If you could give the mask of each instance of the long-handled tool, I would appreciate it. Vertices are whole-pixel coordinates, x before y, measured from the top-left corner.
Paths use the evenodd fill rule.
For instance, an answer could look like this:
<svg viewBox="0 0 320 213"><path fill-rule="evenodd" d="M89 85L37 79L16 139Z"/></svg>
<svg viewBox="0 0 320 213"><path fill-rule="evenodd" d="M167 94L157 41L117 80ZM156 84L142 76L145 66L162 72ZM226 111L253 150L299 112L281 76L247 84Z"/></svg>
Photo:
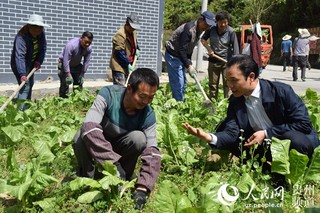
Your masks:
<svg viewBox="0 0 320 213"><path fill-rule="evenodd" d="M134 70L136 65L137 59L137 55L135 55L132 66L133 68ZM128 82L131 75L133 71L129 71L129 72L125 85L126 88L128 83Z"/></svg>
<svg viewBox="0 0 320 213"><path fill-rule="evenodd" d="M19 86L9 98L1 107L0 110L1 113L7 106L16 95L24 85L25 85L26 81L22 81L20 85ZM33 75L36 70L37 72L37 68L33 68L29 74L27 76L27 80Z"/></svg>
<svg viewBox="0 0 320 213"><path fill-rule="evenodd" d="M223 58L213 53L209 55L213 57L214 57L225 63L228 63L226 62L228 61Z"/></svg>
<svg viewBox="0 0 320 213"><path fill-rule="evenodd" d="M204 101L202 106L205 108L210 109L211 112L215 111L214 110L214 106L213 104L208 97L199 81L197 78L197 75L195 74L193 74L192 77L194 79L202 94L205 99L205 101Z"/></svg>

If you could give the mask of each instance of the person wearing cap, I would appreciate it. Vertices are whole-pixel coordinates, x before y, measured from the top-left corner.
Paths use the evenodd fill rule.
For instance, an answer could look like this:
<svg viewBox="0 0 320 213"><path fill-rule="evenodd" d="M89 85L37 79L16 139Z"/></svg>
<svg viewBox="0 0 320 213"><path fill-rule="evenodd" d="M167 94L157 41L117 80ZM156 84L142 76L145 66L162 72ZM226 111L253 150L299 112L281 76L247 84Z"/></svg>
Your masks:
<svg viewBox="0 0 320 213"><path fill-rule="evenodd" d="M58 62L58 74L60 81L59 96L63 98L68 98L67 94L69 91L69 85L73 84L74 85L79 85L80 91L83 87L84 79L84 75L86 72L90 63L92 52L92 46L91 46L93 39L93 34L88 31L84 31L81 37L77 37L72 39L68 41L59 57ZM83 64L81 62L83 58Z"/></svg>
<svg viewBox="0 0 320 213"><path fill-rule="evenodd" d="M307 59L306 50L307 45L309 45L309 40L308 38L310 35L309 31L306 29L305 28L303 29L300 28L299 30L298 28L299 36L294 39L293 46L293 74L292 72L293 77L293 81L297 81L298 78L297 73L298 67L300 67L301 71L301 80L304 81L305 81L306 76L305 75L307 63Z"/></svg>
<svg viewBox="0 0 320 213"><path fill-rule="evenodd" d="M283 71L286 71L286 66L288 65L290 67L292 55L293 55L292 46L291 35L286 34L282 39L281 46L281 55L283 62Z"/></svg>
<svg viewBox="0 0 320 213"><path fill-rule="evenodd" d="M15 37L11 56L11 60L10 65L19 85L25 80L25 84L20 90L17 97L17 100L31 100L32 92L32 88L34 84L34 75L31 75L29 79L27 79L27 75L31 72L32 69L40 69L45 57L47 44L44 29L44 27L51 27L43 22L43 17L39 15L34 14L29 17L28 22L22 21L26 24L20 29ZM24 103L19 106L19 110L23 110L27 109L30 105L28 103Z"/></svg>
<svg viewBox="0 0 320 213"><path fill-rule="evenodd" d="M224 73L226 67L226 63L214 57L214 55L219 56L227 61L234 55L239 54L239 47L237 37L234 29L229 26L230 18L229 14L225 11L221 11L216 14L215 18L217 25L206 31L202 36L201 41L205 48L207 49L209 57L208 71L209 85L209 98L212 99L212 98L217 99L218 97L219 80L221 75L222 75L224 98L227 98L229 95L229 88L228 88ZM207 41L210 37L210 47Z"/></svg>
<svg viewBox="0 0 320 213"><path fill-rule="evenodd" d="M138 60L140 56L139 46L137 40L137 32L140 28L139 18L136 13L131 13L127 18L125 24L119 28L113 37L112 42L113 45L112 50L112 54L110 60L110 67L112 71L113 84L125 85L126 80L130 72L134 70L133 64L134 60Z"/></svg>
<svg viewBox="0 0 320 213"><path fill-rule="evenodd" d="M200 38L200 34L215 24L214 19L215 15L210 11L206 11L201 14L196 21L185 23L178 27L173 33L169 40L166 42L165 47L166 48L165 57L166 65L169 79L169 83L172 91L172 96L178 101L184 101L184 95L186 87L187 81L186 74L186 70L192 77L196 72L196 71L192 64L191 58L194 48L197 44Z"/></svg>

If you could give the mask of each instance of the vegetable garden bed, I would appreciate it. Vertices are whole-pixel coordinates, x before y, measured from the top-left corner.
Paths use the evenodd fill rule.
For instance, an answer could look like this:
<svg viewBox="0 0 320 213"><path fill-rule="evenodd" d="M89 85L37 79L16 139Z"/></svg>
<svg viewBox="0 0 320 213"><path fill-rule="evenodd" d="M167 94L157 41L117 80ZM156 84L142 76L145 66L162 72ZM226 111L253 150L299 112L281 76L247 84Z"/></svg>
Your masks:
<svg viewBox="0 0 320 213"><path fill-rule="evenodd" d="M182 121L209 131L213 131L219 122L225 117L228 102L219 93L219 101L215 103L215 113L202 108L202 97L195 84L188 85L184 104L171 99L171 94L168 84L162 84L152 104L157 116L157 129L158 141L162 156L162 164L160 176L154 190L150 195L146 206L142 212L202 212L305 212L319 212L320 200L320 147L316 149L310 164L307 169L308 158L292 150L288 155L287 149L278 145L284 142L273 139L271 145L276 149L275 153L282 159L273 170L285 172L290 185L285 188L273 188L271 175L262 173L262 169L253 157L245 165L241 159L234 158L224 151L211 150L206 143L188 134L182 126ZM76 177L76 160L71 146L73 137L83 121L85 114L95 98L95 94L91 94L88 90L74 92L67 100L56 97L48 97L38 100L32 104L31 108L23 112L16 110L15 106L10 104L0 115L0 169L0 212L135 212L131 194L134 182L124 182L115 176L116 171L113 165L105 162L104 169L105 177L99 181ZM319 97L317 93L307 89L306 94L302 97L308 108L311 118L316 129L320 134L320 116ZM207 80L201 82L207 91ZM0 97L0 104L5 101L7 97Z"/></svg>

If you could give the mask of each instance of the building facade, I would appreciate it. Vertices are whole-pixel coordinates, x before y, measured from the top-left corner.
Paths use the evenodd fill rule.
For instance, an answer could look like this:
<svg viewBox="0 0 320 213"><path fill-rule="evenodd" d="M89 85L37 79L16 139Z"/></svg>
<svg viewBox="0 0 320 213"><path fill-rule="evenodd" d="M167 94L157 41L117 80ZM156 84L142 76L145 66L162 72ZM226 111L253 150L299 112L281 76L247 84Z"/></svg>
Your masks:
<svg viewBox="0 0 320 213"><path fill-rule="evenodd" d="M0 83L16 83L16 81L10 67L10 60L13 43L16 34L28 19L30 14L37 14L43 16L45 23L50 25L50 28L45 28L47 43L47 51L44 63L39 71L35 75L35 80L46 80L49 76L58 81L57 68L57 60L67 41L75 37L80 37L84 31L90 31L94 34L94 39L92 44L93 52L91 63L85 77L88 79L107 78L107 71L110 71L109 65L112 49L112 37L120 26L124 24L128 15L132 12L138 13L142 29L138 31L138 43L140 48L141 56L137 63L137 67L147 67L161 73L161 38L163 27L163 22L164 0L58 0L1 0L0 7Z"/></svg>

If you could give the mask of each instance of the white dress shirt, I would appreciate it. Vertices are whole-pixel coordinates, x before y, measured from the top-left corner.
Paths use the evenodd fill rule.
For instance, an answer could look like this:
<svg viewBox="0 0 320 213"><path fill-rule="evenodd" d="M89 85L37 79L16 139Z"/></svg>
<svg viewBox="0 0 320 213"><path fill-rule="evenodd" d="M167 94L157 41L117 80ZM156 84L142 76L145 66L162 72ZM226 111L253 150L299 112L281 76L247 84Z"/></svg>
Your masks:
<svg viewBox="0 0 320 213"><path fill-rule="evenodd" d="M266 137L268 138L267 134L266 129L272 127L273 125L271 121L267 115L263 107L261 97L261 89L259 81L258 81L257 85L252 94L248 96L244 96L245 98L245 104L247 108L247 110L249 122L251 126L254 131L264 130ZM217 143L217 138L215 134L209 133L212 137L212 141L208 143L214 145L218 144Z"/></svg>

